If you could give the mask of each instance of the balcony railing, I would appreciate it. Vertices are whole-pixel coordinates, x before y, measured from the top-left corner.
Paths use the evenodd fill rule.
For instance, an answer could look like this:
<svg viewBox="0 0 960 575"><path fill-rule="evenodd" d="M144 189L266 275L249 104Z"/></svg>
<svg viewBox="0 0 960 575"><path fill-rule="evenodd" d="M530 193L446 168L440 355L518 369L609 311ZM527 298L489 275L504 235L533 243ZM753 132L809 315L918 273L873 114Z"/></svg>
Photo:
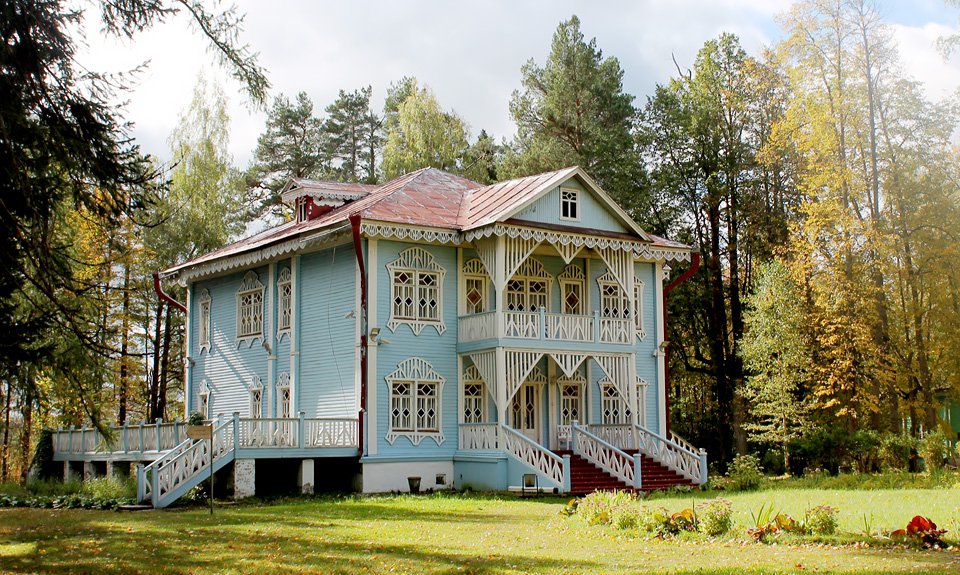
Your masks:
<svg viewBox="0 0 960 575"><path fill-rule="evenodd" d="M634 325L631 319L601 317L598 311L591 315L578 315L547 313L542 310L533 312L511 311L504 311L503 333L498 337L506 339L521 339L567 342L625 344L632 344ZM496 312L486 312L478 314L459 316L459 342L464 343L498 338L496 322Z"/></svg>

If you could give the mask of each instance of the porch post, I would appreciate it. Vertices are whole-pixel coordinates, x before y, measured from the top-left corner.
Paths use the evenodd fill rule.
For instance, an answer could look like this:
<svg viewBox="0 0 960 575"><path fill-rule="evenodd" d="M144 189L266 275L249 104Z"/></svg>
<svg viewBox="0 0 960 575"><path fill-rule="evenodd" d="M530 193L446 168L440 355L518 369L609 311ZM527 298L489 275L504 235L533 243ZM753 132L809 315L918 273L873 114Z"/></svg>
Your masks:
<svg viewBox="0 0 960 575"><path fill-rule="evenodd" d="M642 483L642 456L639 452L633 454L634 466L634 483L633 487L638 490L641 489Z"/></svg>
<svg viewBox="0 0 960 575"><path fill-rule="evenodd" d="M571 492L571 457L568 453L563 456L563 461L562 482L563 480L562 492L567 493Z"/></svg>

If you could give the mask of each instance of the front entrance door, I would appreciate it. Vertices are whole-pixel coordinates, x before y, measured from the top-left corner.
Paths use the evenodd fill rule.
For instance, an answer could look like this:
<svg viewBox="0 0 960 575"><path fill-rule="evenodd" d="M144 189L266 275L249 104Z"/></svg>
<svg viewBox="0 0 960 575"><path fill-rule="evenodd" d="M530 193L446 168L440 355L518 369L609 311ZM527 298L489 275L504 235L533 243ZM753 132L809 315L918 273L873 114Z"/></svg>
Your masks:
<svg viewBox="0 0 960 575"><path fill-rule="evenodd" d="M525 382L516 393L511 403L511 426L519 432L536 442L540 442L540 396L541 385Z"/></svg>

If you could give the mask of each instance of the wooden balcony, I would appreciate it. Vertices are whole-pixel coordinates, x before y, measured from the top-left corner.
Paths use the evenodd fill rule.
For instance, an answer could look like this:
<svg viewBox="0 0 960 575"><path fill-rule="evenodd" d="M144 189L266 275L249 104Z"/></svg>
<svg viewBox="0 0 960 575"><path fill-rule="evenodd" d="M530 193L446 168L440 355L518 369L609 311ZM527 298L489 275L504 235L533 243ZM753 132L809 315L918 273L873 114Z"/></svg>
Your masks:
<svg viewBox="0 0 960 575"><path fill-rule="evenodd" d="M491 339L521 339L543 341L630 345L634 340L634 325L631 319L601 317L598 311L591 315L575 315L548 313L542 310L533 312L506 311L502 313L504 317L502 333L497 333L497 312L491 312L462 316L458 320L458 334L460 343L476 342Z"/></svg>

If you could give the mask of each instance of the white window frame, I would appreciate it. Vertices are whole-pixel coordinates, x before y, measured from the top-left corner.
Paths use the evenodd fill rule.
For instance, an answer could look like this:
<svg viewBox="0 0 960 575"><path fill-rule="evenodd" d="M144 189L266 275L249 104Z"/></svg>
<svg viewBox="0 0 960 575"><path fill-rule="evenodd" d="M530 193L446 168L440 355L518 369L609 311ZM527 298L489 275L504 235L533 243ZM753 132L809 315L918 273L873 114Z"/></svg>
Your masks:
<svg viewBox="0 0 960 575"><path fill-rule="evenodd" d="M600 298L600 313L601 317L608 318L627 319L631 318L630 301L623 289L618 282L612 272L608 271L597 279ZM618 313L612 313L614 309Z"/></svg>
<svg viewBox="0 0 960 575"><path fill-rule="evenodd" d="M198 297L198 314L199 318L198 325L198 337L199 353L202 354L204 350L209 351L211 347L212 319L212 299L208 289L205 288L200 290Z"/></svg>
<svg viewBox="0 0 960 575"><path fill-rule="evenodd" d="M517 271L507 282L505 288L506 312L534 312L543 307L545 311L549 311L553 279L541 262L535 258L529 256ZM532 283L545 283L544 293L530 291ZM514 284L518 284L520 289L515 289Z"/></svg>
<svg viewBox="0 0 960 575"><path fill-rule="evenodd" d="M489 280L486 274L484 266L479 258L473 258L465 263L463 269L463 292L464 312L468 315L482 313L490 311L489 286ZM467 296L473 288L478 291L480 299L478 305L472 306Z"/></svg>
<svg viewBox="0 0 960 575"><path fill-rule="evenodd" d="M282 340L283 336L291 334L292 318L292 300L293 296L292 275L289 267L285 267L278 276L277 283L277 323L278 327L277 336L278 341Z"/></svg>
<svg viewBox="0 0 960 575"><path fill-rule="evenodd" d="M464 370L463 379L463 393L462 410L464 423L485 423L487 419L487 395L485 383L476 366L470 366ZM476 393L468 393L468 391L476 391Z"/></svg>
<svg viewBox="0 0 960 575"><path fill-rule="evenodd" d="M634 314L636 335L642 342L646 336L644 325L645 321L643 310L643 306L645 285L643 281L639 279L635 279L633 292L634 302Z"/></svg>
<svg viewBox="0 0 960 575"><path fill-rule="evenodd" d="M429 362L419 357L412 357L400 363L395 371L385 377L390 400L388 416L389 427L385 439L391 446L399 437L406 437L414 446L418 446L425 438L432 438L439 447L444 441L442 418L442 390L445 379L433 369ZM432 418L434 425L428 427L424 423L424 417L420 412L431 407L434 411ZM426 389L433 389L432 395L422 392ZM406 408L406 414L394 412Z"/></svg>
<svg viewBox="0 0 960 575"><path fill-rule="evenodd" d="M245 275L243 280L237 292L236 303L236 329L238 346L241 342L261 340L263 335L264 285L259 280L257 273L249 270ZM248 323L244 320L248 315L250 319Z"/></svg>
<svg viewBox="0 0 960 575"><path fill-rule="evenodd" d="M586 282L583 270L578 266L571 264L566 266L564 270L558 277L561 291L560 296L562 314L573 315L585 315L587 294L586 296ZM568 291L573 288L579 290L579 300L578 309L574 311L568 311L567 299Z"/></svg>
<svg viewBox="0 0 960 575"><path fill-rule="evenodd" d="M559 424L568 426L574 421L578 421L578 423L584 423L582 416L584 413L584 391L586 387L586 381L584 377L576 373L573 377L561 376L557 380L560 401ZM575 387L577 391L575 396L571 397L566 392L569 387ZM576 411L575 416L572 410Z"/></svg>
<svg viewBox="0 0 960 575"><path fill-rule="evenodd" d="M257 375L254 375L251 379L249 387L249 405L250 417L258 419L262 418L263 412L263 386L261 378Z"/></svg>
<svg viewBox="0 0 960 575"><path fill-rule="evenodd" d="M559 187L559 219L569 221L580 221L581 215L580 190L572 188Z"/></svg>
<svg viewBox="0 0 960 575"><path fill-rule="evenodd" d="M211 403L212 396L210 388L206 381L201 381L198 390L198 404L195 411L201 413L206 420L211 419L211 409L212 401Z"/></svg>
<svg viewBox="0 0 960 575"><path fill-rule="evenodd" d="M389 271L391 283L390 316L386 326L394 332L399 325L408 325L415 335L419 335L424 327L432 325L440 336L445 330L443 307L443 285L445 269L439 265L433 255L423 248L415 247L400 252L397 259L386 266ZM422 312L424 307L420 302L426 297L430 297L430 292L435 292L435 302L436 318ZM423 286L423 278L429 275L435 277L434 287ZM396 280L402 274L409 274L413 283L401 283ZM406 305L396 302L398 298L404 301L409 299L413 302Z"/></svg>
<svg viewBox="0 0 960 575"><path fill-rule="evenodd" d="M279 374L276 386L277 389L276 402L277 400L276 411L278 418L292 418L292 397L290 381L290 375L287 371Z"/></svg>

